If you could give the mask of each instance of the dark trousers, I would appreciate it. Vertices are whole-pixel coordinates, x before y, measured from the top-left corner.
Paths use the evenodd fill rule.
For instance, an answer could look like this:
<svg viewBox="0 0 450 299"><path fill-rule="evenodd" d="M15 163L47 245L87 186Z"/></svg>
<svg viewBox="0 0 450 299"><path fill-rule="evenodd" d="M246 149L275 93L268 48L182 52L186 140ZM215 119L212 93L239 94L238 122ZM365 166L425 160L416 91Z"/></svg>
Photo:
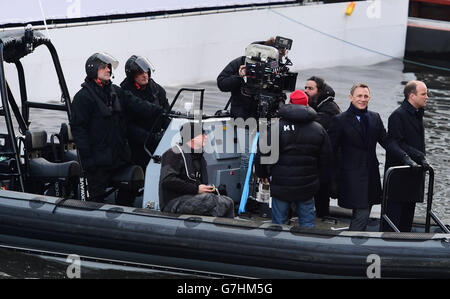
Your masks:
<svg viewBox="0 0 450 299"><path fill-rule="evenodd" d="M401 232L411 232L414 217L415 209L416 204L407 202L406 203L388 202L386 209L386 214L400 231ZM394 231L386 222L384 225L384 231Z"/></svg>
<svg viewBox="0 0 450 299"><path fill-rule="evenodd" d="M172 213L181 214L203 215L206 216L223 217L234 218L234 201L229 197L221 195L217 195L212 193L202 193L204 194L191 195L187 195L181 196L171 200L164 208L163 211Z"/></svg>
<svg viewBox="0 0 450 299"><path fill-rule="evenodd" d="M150 156L149 155L145 150L143 141L140 143L132 142L130 141L129 143L132 154L132 159L134 164L137 165L141 166L145 174L146 168L150 160Z"/></svg>
<svg viewBox="0 0 450 299"><path fill-rule="evenodd" d="M353 209L352 217L349 229L351 231L365 231L367 227L370 215L371 210L371 206L367 209Z"/></svg>
<svg viewBox="0 0 450 299"><path fill-rule="evenodd" d="M86 173L88 182L89 197L89 201L103 203L106 196L106 189L109 187L113 187L112 178L118 173L124 169L122 168L115 169L113 170L109 170L98 168L94 171L88 172ZM131 190L125 187L119 188L119 190L115 202L117 205L128 206L133 206L136 194L136 190Z"/></svg>
<svg viewBox="0 0 450 299"><path fill-rule="evenodd" d="M329 203L330 205L329 190L328 185L321 185L320 189L319 190L314 197L315 206L316 216L317 217L321 218L329 215Z"/></svg>

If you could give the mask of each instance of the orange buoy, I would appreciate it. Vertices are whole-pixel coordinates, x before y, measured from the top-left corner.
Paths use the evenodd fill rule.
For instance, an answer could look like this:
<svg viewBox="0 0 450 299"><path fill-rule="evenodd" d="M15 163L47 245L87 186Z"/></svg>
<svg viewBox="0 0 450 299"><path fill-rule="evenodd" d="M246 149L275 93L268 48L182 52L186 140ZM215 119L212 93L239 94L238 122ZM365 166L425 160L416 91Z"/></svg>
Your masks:
<svg viewBox="0 0 450 299"><path fill-rule="evenodd" d="M350 16L352 14L355 7L355 3L353 0L350 4L349 2L349 6L348 4L345 14L346 12L346 15Z"/></svg>

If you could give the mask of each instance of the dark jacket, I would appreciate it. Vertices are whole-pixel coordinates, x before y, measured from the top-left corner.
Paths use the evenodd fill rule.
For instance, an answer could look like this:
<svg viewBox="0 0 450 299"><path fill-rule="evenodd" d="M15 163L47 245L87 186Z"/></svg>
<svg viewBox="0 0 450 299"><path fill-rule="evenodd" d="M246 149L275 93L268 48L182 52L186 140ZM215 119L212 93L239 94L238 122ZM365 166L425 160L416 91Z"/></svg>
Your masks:
<svg viewBox="0 0 450 299"><path fill-rule="evenodd" d="M340 108L335 102L335 92L331 87L324 83L324 88L318 95L317 99L309 102L309 105L317 112L317 116L315 120L323 126L327 131L333 117L341 112Z"/></svg>
<svg viewBox="0 0 450 299"><path fill-rule="evenodd" d="M420 164L421 160L425 157L425 143L424 132L423 117L424 109L422 108L416 111L416 110L406 99L390 116L388 120L388 135L397 142L401 149L417 163ZM387 153L386 158L386 171L389 167L403 165L403 162L391 153Z"/></svg>
<svg viewBox="0 0 450 299"><path fill-rule="evenodd" d="M168 110L170 106L167 98L165 89L154 81L152 78L149 78L149 83L144 87L139 87L134 84L134 81L132 81L127 78L125 78L120 85L123 89L131 91L134 95L151 103L160 107L165 111L169 111Z"/></svg>
<svg viewBox="0 0 450 299"><path fill-rule="evenodd" d="M237 118L241 118L246 119L252 117L257 118L257 104L255 100L248 96L242 94L241 88L243 87L245 82L243 78L239 76L239 70L240 66L245 64L245 56L242 56L235 59L228 64L219 75L217 78L217 84L219 89L223 92L231 92L231 108L230 112L232 117Z"/></svg>
<svg viewBox="0 0 450 299"><path fill-rule="evenodd" d="M340 152L340 157L339 162L335 171L335 179L339 187L338 200L339 206L351 209L367 209L371 205L381 203L381 199L382 191L379 170L379 163L376 154L376 144L378 143L386 149L388 146L387 134L379 114L371 111L367 111L368 125L367 135L365 139L362 127L355 114L350 109L334 117L330 125L328 132L335 157L335 161Z"/></svg>
<svg viewBox="0 0 450 299"><path fill-rule="evenodd" d="M170 201L184 195L194 195L198 194L198 187L202 184L207 184L207 178L206 162L202 154L194 153L183 153L180 146L175 146L164 153L162 156L159 187L159 200L161 212L168 205Z"/></svg>
<svg viewBox="0 0 450 299"><path fill-rule="evenodd" d="M280 200L292 202L310 200L318 190L320 185L319 181L328 181L328 177L330 162L329 160L332 154L328 136L324 128L318 123L314 121L316 113L312 108L299 105L291 105L284 105L279 111L280 120L279 125L279 158L277 163L271 166L259 164L259 158L256 159L257 163L256 172L257 176L263 178L272 177L271 184L271 195Z"/></svg>
<svg viewBox="0 0 450 299"><path fill-rule="evenodd" d="M159 115L151 120L147 119L137 118L132 114L128 119L128 127L129 125L128 136L130 145L132 152L134 164L135 163L142 166L144 170L149 161L150 157L144 150L144 141L147 140L147 147L152 153L156 148L157 144L162 136L158 136L159 132L167 127L170 121L166 116ZM151 78L149 78L149 83L144 87L137 86L135 83L127 78L125 78L121 84L122 88L129 91L139 98L155 105L162 109L161 112L163 111L168 112L170 105L169 105L165 90Z"/></svg>
<svg viewBox="0 0 450 299"><path fill-rule="evenodd" d="M114 169L131 162L131 155L127 137L127 126L126 115L129 114L146 119L152 119L160 112L159 108L146 102L140 100L128 92L115 85L110 82L101 87L92 80L86 80L81 89L74 97L71 107L72 114L70 121L72 133L80 154L83 167L86 171L94 170L95 168Z"/></svg>
<svg viewBox="0 0 450 299"><path fill-rule="evenodd" d="M148 102L153 104L161 108L161 111L168 111L170 106L167 99L165 90L151 78L149 78L149 84L144 88L139 88L132 82L126 78L121 84L122 88L131 92L137 97ZM147 119L138 118L131 116L129 120L130 132L130 141L137 142L142 144L145 139L155 123L150 121Z"/></svg>
<svg viewBox="0 0 450 299"><path fill-rule="evenodd" d="M423 118L424 110L423 108L416 110L406 99L390 116L388 120L388 135L400 148L402 155L395 155L391 152L387 152L386 156L385 171L391 167L403 165L402 157L407 155L418 164L422 164L421 162L425 157L425 144ZM424 175L416 172L412 172L401 176L397 176L396 180L392 182L390 190L391 199L400 202L409 202L414 201L419 202L423 201L424 195ZM402 187L408 186L406 190Z"/></svg>

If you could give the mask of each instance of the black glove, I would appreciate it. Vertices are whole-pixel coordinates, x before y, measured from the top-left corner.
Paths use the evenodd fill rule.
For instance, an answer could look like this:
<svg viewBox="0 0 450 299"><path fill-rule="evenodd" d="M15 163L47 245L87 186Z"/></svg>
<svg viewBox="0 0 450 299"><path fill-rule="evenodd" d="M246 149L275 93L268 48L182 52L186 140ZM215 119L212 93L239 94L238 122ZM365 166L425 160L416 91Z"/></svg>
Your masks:
<svg viewBox="0 0 450 299"><path fill-rule="evenodd" d="M428 162L425 158L425 157L420 161L422 162L420 162L422 166L424 169L424 170L428 170L432 168L431 167Z"/></svg>
<svg viewBox="0 0 450 299"><path fill-rule="evenodd" d="M403 158L403 164L413 167L419 167L419 165L412 160L408 155L405 155Z"/></svg>

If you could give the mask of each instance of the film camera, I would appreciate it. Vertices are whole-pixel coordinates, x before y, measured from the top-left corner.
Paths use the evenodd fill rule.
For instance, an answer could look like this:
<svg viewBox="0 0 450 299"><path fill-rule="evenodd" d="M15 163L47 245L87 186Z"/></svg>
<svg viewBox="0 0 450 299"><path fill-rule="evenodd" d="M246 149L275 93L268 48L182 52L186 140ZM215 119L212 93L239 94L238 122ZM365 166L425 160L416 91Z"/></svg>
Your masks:
<svg viewBox="0 0 450 299"><path fill-rule="evenodd" d="M247 81L243 89L243 93L253 97L258 103L258 116L268 118L276 116L276 112L281 104L286 100L285 91L294 91L298 73L289 72L288 66L292 66L292 62L288 58L284 56L286 50L290 50L292 45L292 40L277 36L275 40L274 46L263 45L258 43L250 44L246 49L246 61L245 59Z"/></svg>

